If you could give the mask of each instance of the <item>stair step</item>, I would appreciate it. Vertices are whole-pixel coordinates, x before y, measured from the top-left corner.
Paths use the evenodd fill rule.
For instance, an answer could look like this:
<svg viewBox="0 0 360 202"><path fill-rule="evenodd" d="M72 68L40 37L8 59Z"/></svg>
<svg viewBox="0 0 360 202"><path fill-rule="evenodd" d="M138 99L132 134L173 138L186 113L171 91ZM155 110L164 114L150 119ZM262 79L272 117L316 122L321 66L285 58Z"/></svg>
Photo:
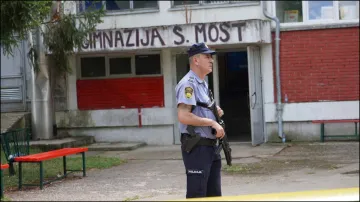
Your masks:
<svg viewBox="0 0 360 202"><path fill-rule="evenodd" d="M74 137L69 137L58 139L44 140L30 141L30 147L39 149L43 151L48 151L56 149L59 149L67 147L84 147L94 143L94 137L90 136L72 136Z"/></svg>
<svg viewBox="0 0 360 202"><path fill-rule="evenodd" d="M140 147L146 146L146 143L142 142L98 142L100 143L95 143L88 146L89 151L127 151L134 150Z"/></svg>

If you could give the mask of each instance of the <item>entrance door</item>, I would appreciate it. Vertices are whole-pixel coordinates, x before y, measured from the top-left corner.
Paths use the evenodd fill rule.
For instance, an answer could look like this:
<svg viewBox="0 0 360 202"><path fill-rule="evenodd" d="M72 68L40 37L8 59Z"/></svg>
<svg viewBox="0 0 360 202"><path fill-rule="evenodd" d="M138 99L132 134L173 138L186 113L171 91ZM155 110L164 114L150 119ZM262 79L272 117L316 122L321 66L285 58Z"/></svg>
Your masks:
<svg viewBox="0 0 360 202"><path fill-rule="evenodd" d="M247 51L243 49L236 50L230 51L225 50L217 53L218 69L220 102L220 106L224 111L224 119L226 127L226 133L229 141L234 142L251 142L250 112L249 109L249 87Z"/></svg>
<svg viewBox="0 0 360 202"><path fill-rule="evenodd" d="M262 87L261 66L260 47L253 47L249 46L247 49L248 55L248 62L249 66L248 70L249 76L249 101L250 105L251 129L252 145L255 146L264 143L264 129L263 108Z"/></svg>

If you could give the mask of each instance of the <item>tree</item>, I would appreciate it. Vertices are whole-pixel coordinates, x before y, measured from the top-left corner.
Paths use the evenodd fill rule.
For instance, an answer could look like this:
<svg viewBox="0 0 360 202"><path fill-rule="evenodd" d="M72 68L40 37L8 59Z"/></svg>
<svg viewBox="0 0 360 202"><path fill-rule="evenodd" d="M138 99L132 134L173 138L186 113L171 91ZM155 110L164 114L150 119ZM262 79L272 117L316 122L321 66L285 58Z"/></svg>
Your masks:
<svg viewBox="0 0 360 202"><path fill-rule="evenodd" d="M48 139L53 137L53 129L56 124L54 120L54 115L55 111L52 102L52 89L50 84L51 72L55 72L60 75L67 72L71 73L71 67L69 67L69 56L75 53L73 51L81 51L82 44L87 40L87 36L96 30L96 25L102 22L101 18L104 14L104 8L96 9L97 1L92 1L92 4L82 13L70 12L71 8L77 8L76 4L85 2L83 1L59 1L45 0L43 1L1 1L1 43L4 55L13 55L13 51L18 45L20 41L28 40L30 46L28 56L30 62L33 68L32 75L32 129L33 139ZM34 30L36 32L37 46L32 43ZM53 64L50 69L47 63L48 57L46 55L51 57ZM71 5L69 10L64 8L64 4ZM43 110L37 110L39 106ZM42 118L45 122L39 122Z"/></svg>
<svg viewBox="0 0 360 202"><path fill-rule="evenodd" d="M75 14L71 13L66 13L63 7L64 1L58 1L47 0L43 1L2 1L1 6L1 43L4 55L13 55L13 50L18 47L19 42L28 38L28 32L33 31L45 24L45 29L40 29L44 40L44 46L51 55L56 69L67 72L72 72L68 65L68 56L74 53L75 50L81 51L81 46L89 34L95 31L96 25L102 22L101 17L104 16L104 8L96 9L95 6L96 1L83 12ZM78 3L80 1L72 1Z"/></svg>

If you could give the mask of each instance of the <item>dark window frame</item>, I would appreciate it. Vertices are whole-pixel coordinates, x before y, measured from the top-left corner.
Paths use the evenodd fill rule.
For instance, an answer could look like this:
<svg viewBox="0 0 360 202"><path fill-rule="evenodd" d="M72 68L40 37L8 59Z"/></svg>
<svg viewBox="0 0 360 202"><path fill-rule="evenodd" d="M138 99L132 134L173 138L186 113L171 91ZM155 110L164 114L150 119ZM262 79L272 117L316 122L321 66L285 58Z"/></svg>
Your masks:
<svg viewBox="0 0 360 202"><path fill-rule="evenodd" d="M156 6L152 7L138 8L134 8L134 2L137 0L128 0L129 6L129 8L120 9L116 9L108 10L107 7L107 1L102 0L100 4L104 6L104 10L108 13L117 12L131 11L148 10L159 10L159 1L156 1ZM79 13L84 12L84 8L86 11L87 7L87 1L80 1L80 2L77 9ZM124 2L126 1L121 1Z"/></svg>
<svg viewBox="0 0 360 202"><path fill-rule="evenodd" d="M104 54L78 55L77 60L77 78L80 79L97 79L118 78L124 78L141 77L145 77L162 76L163 74L163 68L161 65L161 56L160 52L152 53L154 52L148 53L144 53L131 55L111 54L106 55ZM93 58L96 57L104 57L105 59L105 76L95 77L87 77L82 75L82 68L81 59L84 58ZM159 63L160 73L152 74L139 74L141 75L136 74L136 66L135 57L141 55L158 55L159 57ZM110 74L110 59L112 59L113 58L131 58L131 73L129 74Z"/></svg>

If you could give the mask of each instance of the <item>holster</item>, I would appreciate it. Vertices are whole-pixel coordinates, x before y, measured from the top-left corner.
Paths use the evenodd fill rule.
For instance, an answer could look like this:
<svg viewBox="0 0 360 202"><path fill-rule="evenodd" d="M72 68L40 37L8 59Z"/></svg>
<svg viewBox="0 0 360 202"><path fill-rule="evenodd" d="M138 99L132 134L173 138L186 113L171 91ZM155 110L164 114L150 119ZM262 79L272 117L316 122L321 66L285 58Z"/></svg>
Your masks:
<svg viewBox="0 0 360 202"><path fill-rule="evenodd" d="M197 145L201 138L198 134L182 134L181 137L181 146L182 150L188 152L186 153L190 153L193 148Z"/></svg>
<svg viewBox="0 0 360 202"><path fill-rule="evenodd" d="M214 146L216 145L216 141L215 139L211 139L200 137L200 135L196 134L190 134L185 133L181 134L181 146L182 150L188 152L186 153L190 153L192 149L196 146Z"/></svg>

